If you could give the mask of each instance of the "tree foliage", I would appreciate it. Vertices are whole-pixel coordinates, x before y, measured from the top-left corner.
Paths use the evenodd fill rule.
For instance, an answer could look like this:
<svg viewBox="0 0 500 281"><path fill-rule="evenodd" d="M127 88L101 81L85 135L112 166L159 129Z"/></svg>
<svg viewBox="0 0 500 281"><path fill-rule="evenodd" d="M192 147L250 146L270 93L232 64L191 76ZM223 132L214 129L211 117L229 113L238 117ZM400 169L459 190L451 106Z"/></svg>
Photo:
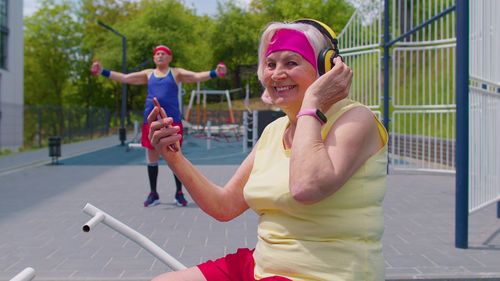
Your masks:
<svg viewBox="0 0 500 281"><path fill-rule="evenodd" d="M240 87L248 81L253 86L252 93L260 95L260 87L254 71L257 60L257 50L260 33L268 22L306 18L314 18L329 24L338 34L354 10L343 0L253 0L246 9L239 6L236 0L226 0L218 3L218 12L214 17L196 15L195 10L186 6L183 0L90 0L68 1L43 0L38 11L25 19L25 98L27 104L82 105L89 107L107 107L119 113L121 100L121 85L111 80L90 76L89 68L93 60L100 60L107 69L122 71L122 42L120 37L96 22L102 22L125 36L127 40L127 73L155 66L152 62L152 49L159 44L166 44L172 49L174 59L171 65L195 71L212 70L219 61L224 61L229 69L228 79L216 79L203 83L203 87L220 89ZM129 111L139 111L143 110L146 86L129 86L127 105ZM195 85L183 85L189 92Z"/></svg>
<svg viewBox="0 0 500 281"><path fill-rule="evenodd" d="M55 4L53 0L42 0L42 7L32 16L25 20L25 86L26 94L25 96L27 104L42 104L63 105L65 94L71 91L71 77L77 70L79 58L79 50L80 32L79 27L74 19L72 9L68 2L64 2L61 4Z"/></svg>

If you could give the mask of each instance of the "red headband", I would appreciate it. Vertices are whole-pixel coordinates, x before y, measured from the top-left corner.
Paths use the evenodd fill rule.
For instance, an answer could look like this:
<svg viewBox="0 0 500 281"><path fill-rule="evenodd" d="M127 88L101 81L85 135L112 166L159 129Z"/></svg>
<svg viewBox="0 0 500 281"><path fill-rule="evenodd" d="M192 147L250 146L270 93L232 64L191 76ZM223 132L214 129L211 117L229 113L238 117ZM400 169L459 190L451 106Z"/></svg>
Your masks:
<svg viewBox="0 0 500 281"><path fill-rule="evenodd" d="M163 51L167 54L171 56L172 56L172 52L171 51L168 47L163 45L160 45L156 47L153 52L153 56L159 51Z"/></svg>

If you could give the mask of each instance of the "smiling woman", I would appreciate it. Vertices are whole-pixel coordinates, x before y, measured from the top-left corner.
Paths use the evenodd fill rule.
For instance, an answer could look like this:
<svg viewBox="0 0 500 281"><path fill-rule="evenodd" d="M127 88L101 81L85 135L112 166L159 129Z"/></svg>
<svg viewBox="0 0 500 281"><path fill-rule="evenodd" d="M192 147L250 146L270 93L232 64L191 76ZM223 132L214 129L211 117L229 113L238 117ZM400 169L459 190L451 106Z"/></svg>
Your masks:
<svg viewBox="0 0 500 281"><path fill-rule="evenodd" d="M387 154L387 132L368 107L347 98L352 78L352 70L337 56L333 58L323 56L325 50L336 50L336 40L325 35L313 22L325 25L313 20L301 20L293 23L271 23L264 29L259 46L258 76L271 103L282 109L286 116L276 119L264 129L257 144L227 183L221 187L208 180L183 154L182 148L177 153L167 148L179 138L178 132L164 128L164 124L156 120L156 114L162 109L156 106L148 117L151 143L162 155L170 167L183 183L193 199L202 210L219 221L230 221L250 208L259 216L257 244L254 249L240 249L219 259L210 260L188 269L159 275L154 281L188 280L205 281L245 280L279 281L350 280L384 281L384 260L382 256L381 237L383 230L382 200L384 196ZM332 67L325 66L323 58L327 58Z"/></svg>

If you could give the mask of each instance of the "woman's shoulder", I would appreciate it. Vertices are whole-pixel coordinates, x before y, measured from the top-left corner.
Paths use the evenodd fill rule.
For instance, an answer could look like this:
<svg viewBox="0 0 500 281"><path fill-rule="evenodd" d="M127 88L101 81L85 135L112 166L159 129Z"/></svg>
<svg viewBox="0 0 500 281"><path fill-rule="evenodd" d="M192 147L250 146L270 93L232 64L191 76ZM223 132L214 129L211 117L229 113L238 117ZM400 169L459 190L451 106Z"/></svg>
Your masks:
<svg viewBox="0 0 500 281"><path fill-rule="evenodd" d="M347 112L352 110L356 108L356 111L371 112L371 110L365 105L359 102L347 98L342 100L341 100L336 103L329 108L325 114L327 116L329 124L330 123L339 118Z"/></svg>
<svg viewBox="0 0 500 281"><path fill-rule="evenodd" d="M289 120L287 116L285 115L286 116L282 116L278 117L270 122L269 123L266 127L265 129L272 130L281 129L286 126L288 125Z"/></svg>
<svg viewBox="0 0 500 281"><path fill-rule="evenodd" d="M344 122L351 120L364 121L373 120L375 115L367 106L359 102L346 98L334 104L325 114L328 120L326 125L323 127L322 132L324 138L337 121Z"/></svg>

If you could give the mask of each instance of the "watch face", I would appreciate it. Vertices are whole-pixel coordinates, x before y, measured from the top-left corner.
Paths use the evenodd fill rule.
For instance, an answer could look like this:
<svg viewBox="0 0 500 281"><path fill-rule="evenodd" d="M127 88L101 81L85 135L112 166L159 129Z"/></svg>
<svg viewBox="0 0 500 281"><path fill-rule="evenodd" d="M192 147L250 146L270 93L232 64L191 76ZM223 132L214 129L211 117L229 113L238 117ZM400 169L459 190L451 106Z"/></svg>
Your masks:
<svg viewBox="0 0 500 281"><path fill-rule="evenodd" d="M327 122L327 118L318 108L316 111L316 115L325 123Z"/></svg>

